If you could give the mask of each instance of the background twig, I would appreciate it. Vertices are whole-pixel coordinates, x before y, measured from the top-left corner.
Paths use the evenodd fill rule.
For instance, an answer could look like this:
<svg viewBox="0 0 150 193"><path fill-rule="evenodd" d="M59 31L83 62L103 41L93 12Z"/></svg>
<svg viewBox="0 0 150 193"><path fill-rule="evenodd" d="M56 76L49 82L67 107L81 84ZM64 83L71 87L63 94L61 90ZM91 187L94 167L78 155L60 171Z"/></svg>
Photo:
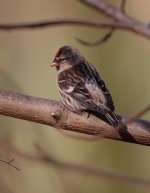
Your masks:
<svg viewBox="0 0 150 193"><path fill-rule="evenodd" d="M16 169L17 171L22 170L13 164L13 163L15 159L7 160L0 158L0 161L7 164L12 167Z"/></svg>
<svg viewBox="0 0 150 193"><path fill-rule="evenodd" d="M0 144L0 148L2 149L6 149L8 151L25 160L26 160L43 163L49 166L55 167L55 168L59 169L64 170L67 172L74 172L79 173L83 175L90 175L94 177L101 178L105 178L118 181L125 183L127 183L133 185L148 187L150 187L150 180L139 178L138 177L125 174L113 171L111 171L98 167L93 167L81 164L82 163L75 163L71 162L71 163L65 161L59 160L45 152L39 145L36 145L36 147L39 153L39 156L32 155L28 153L23 152L19 150L12 146L9 146L5 144Z"/></svg>
<svg viewBox="0 0 150 193"><path fill-rule="evenodd" d="M25 23L13 24L0 24L0 30L15 30L32 29L50 27L58 25L77 25L94 27L99 28L106 28L110 29L113 28L127 30L143 36L147 38L150 38L150 30L149 25L147 25L127 15L124 10L125 8L125 2L127 1L123 0L121 2L121 9L115 8L115 7L104 2L99 0L77 0L88 6L109 17L115 21L110 21L106 20L106 21L93 20L77 19L79 18L69 19L57 19L44 21L38 22Z"/></svg>
<svg viewBox="0 0 150 193"><path fill-rule="evenodd" d="M76 37L76 40L82 44L88 46L96 46L100 44L104 43L111 38L116 28L115 27L111 27L113 28L109 28L111 29L101 38L97 41L91 42L86 41L80 38ZM119 7L121 11L125 13L125 10L126 0L121 0L120 5Z"/></svg>

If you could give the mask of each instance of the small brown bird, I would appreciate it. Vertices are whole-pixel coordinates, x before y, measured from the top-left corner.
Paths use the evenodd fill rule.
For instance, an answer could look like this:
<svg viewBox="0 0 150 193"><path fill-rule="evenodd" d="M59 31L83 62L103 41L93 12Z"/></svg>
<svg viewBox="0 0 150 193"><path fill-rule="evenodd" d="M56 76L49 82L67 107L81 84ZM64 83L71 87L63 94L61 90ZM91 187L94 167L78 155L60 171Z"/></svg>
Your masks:
<svg viewBox="0 0 150 193"><path fill-rule="evenodd" d="M94 66L87 61L79 52L78 50L69 46L64 46L60 48L56 54L52 64L51 65L52 67L56 67L57 71L57 83L62 101L67 108L73 112L79 113L82 111L86 111L97 116L109 124L113 126L117 126L120 122L114 112L114 107L113 103L112 98L104 82L96 70Z"/></svg>

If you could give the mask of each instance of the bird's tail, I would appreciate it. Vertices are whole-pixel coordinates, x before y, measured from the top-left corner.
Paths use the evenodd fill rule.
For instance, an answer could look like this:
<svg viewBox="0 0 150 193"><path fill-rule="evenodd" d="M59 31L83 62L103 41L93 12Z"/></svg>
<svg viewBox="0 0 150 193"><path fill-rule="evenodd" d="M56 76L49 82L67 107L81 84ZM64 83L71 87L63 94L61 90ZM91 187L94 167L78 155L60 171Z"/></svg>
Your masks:
<svg viewBox="0 0 150 193"><path fill-rule="evenodd" d="M117 125L121 122L120 121L117 117L113 111L107 110L106 110L105 114L107 121L107 123L113 126L119 126Z"/></svg>
<svg viewBox="0 0 150 193"><path fill-rule="evenodd" d="M119 131L123 129L123 130L127 130L127 128L122 122L120 118L116 116L116 115L113 111L107 110L106 109L106 114L105 114L107 121L106 122L111 125L111 126L116 127L117 130Z"/></svg>
<svg viewBox="0 0 150 193"><path fill-rule="evenodd" d="M93 114L104 121L110 125L114 127L118 127L118 129L125 128L123 129L127 129L125 125L121 122L120 118L116 116L116 114L112 111L108 109L106 109L102 112L101 110L98 110L91 113Z"/></svg>

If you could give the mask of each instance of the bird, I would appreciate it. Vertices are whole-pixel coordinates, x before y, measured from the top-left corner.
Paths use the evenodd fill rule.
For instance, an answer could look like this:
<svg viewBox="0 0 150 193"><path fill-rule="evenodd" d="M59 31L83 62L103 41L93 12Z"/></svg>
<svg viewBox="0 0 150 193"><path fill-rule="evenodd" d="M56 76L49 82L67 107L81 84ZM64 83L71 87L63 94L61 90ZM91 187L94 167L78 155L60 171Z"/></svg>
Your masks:
<svg viewBox="0 0 150 193"><path fill-rule="evenodd" d="M52 67L56 67L57 73L57 84L61 99L66 108L75 113L79 114L83 111L87 111L90 114L92 114L98 117L104 121L108 124L114 127L118 126L120 122L119 118L116 116L113 102L112 97L109 91L100 75L94 66L86 60L84 56L80 54L79 50L71 46L67 45L61 47L56 53L53 61L51 64Z"/></svg>

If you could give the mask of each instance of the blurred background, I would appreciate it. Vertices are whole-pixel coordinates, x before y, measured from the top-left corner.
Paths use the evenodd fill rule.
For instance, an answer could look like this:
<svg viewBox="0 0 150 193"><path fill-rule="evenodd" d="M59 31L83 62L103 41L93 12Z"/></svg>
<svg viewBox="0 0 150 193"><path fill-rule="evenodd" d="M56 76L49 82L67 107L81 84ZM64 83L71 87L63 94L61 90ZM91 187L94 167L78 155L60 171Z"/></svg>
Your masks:
<svg viewBox="0 0 150 193"><path fill-rule="evenodd" d="M41 29L13 31L0 31L0 88L3 89L34 96L56 100L60 100L55 81L56 77L56 71L49 66L57 50L64 45L71 45L78 48L85 57L98 69L106 83L113 97L116 109L116 113L128 116L132 116L148 105L150 101L150 66L149 62L150 58L150 43L148 39L126 31L116 31L112 37L105 43L98 46L92 47L85 46L76 41L74 37L79 37L90 42L95 41L102 37L109 30L98 29L86 27L68 26L58 26ZM87 165L99 167L110 171L114 171L142 178L150 179L150 151L149 147L104 139L93 141L87 141L74 139L64 135L55 129L47 126L21 120L8 117L0 116L0 142L14 146L22 152L26 152L32 155L39 155L35 146L37 144L44 149L47 154L55 157L59 160L70 162L80 163ZM125 183L105 178L98 178L88 175L84 175L64 170L29 160L24 160L23 158L1 149L0 158L8 159L15 158L17 166L23 169L18 172L13 168L8 166L0 161L0 193L18 193L22 192L35 193L47 193L51 192L56 193L95 193L99 192L108 193L125 193L127 192L146 193L150 192L148 188ZM16 0L0 0L0 23L19 23L46 20L58 18L77 18L102 19L103 17L97 12L75 0L34 0L30 1ZM131 0L126 3L126 12L131 16L144 22L148 23L150 18L150 0L142 1ZM118 7L120 0L107 1L106 1ZM150 112L140 118L146 119L150 119Z"/></svg>

